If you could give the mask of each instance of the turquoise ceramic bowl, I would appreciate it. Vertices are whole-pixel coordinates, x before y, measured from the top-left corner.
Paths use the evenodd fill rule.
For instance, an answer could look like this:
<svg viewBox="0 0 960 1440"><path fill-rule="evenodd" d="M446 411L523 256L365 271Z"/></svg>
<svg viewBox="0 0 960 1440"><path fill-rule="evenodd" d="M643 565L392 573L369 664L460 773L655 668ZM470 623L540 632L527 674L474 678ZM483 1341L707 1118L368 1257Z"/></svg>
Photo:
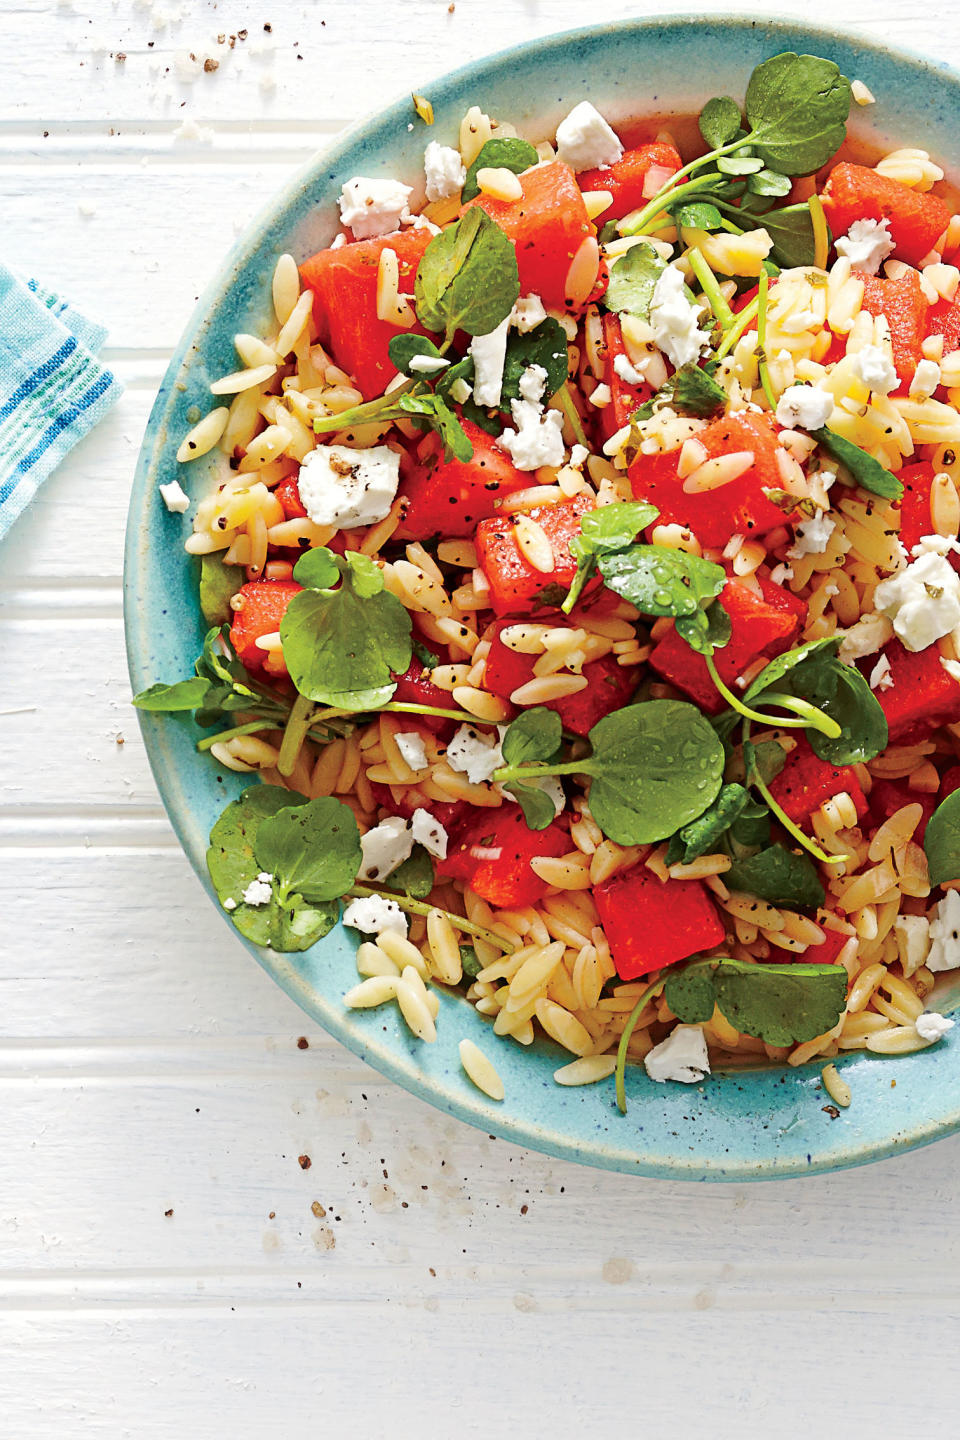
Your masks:
<svg viewBox="0 0 960 1440"><path fill-rule="evenodd" d="M750 70L761 60L784 49L821 54L870 87L880 103L853 116L856 129L874 141L924 146L960 175L960 80L942 67L825 30L739 18L685 18L619 24L560 35L473 64L427 86L436 113L433 130L414 124L408 95L348 133L281 192L233 250L187 326L154 405L137 471L129 517L125 572L127 641L133 689L187 674L203 640L192 563L181 548L190 520L165 511L156 486L178 474L194 500L206 492L215 470L214 457L179 468L174 455L192 406L209 409L208 382L236 366L231 336L267 321L271 271L280 252L303 258L330 241L336 227L335 199L343 182L357 173L395 175L419 186L425 140L452 141L464 108L477 102L536 140L551 131L573 104L588 97L614 121L649 112L695 112L712 93L743 95ZM797 1175L857 1164L932 1141L960 1126L960 1044L949 1041L915 1056L888 1060L856 1054L838 1062L855 1100L834 1120L825 1113L819 1066L716 1074L701 1086L656 1085L634 1068L628 1076L629 1115L616 1111L612 1082L572 1090L555 1085L551 1074L571 1057L545 1042L528 1050L498 1039L471 1006L456 994L442 995L436 1045L413 1041L392 1009L347 1012L340 997L355 980L355 934L338 928L309 952L291 957L247 948L310 1017L384 1074L442 1110L504 1138L583 1163L640 1175L724 1181ZM243 780L194 751L198 732L186 721L140 716L155 779L184 849L215 903L204 860L209 829L227 801L241 792ZM492 1057L505 1082L506 1100L496 1105L471 1086L460 1069L457 1045L469 1035Z"/></svg>

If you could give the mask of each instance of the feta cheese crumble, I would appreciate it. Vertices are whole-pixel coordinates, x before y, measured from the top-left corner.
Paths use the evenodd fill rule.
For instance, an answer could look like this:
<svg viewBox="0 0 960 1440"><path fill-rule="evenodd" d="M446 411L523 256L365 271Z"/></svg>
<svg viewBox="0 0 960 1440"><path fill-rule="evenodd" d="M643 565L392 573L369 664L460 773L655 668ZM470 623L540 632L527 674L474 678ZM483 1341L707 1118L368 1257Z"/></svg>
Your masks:
<svg viewBox="0 0 960 1440"><path fill-rule="evenodd" d="M379 934L385 931L393 931L406 938L408 926L406 918L397 901L378 895L354 900L345 910L343 916L343 924L369 934Z"/></svg>
<svg viewBox="0 0 960 1440"><path fill-rule="evenodd" d="M834 397L828 393L810 385L794 385L786 389L780 397L776 411L776 418L779 424L788 429L816 430L825 425L834 410Z"/></svg>
<svg viewBox="0 0 960 1440"><path fill-rule="evenodd" d="M387 234L397 230L408 212L408 204L413 188L391 178L355 177L344 184L338 201L342 224L351 230L355 238L359 240Z"/></svg>
<svg viewBox="0 0 960 1440"><path fill-rule="evenodd" d="M927 359L922 359L917 365L909 389L910 398L930 398L941 383L941 373L940 366L934 361Z"/></svg>
<svg viewBox="0 0 960 1440"><path fill-rule="evenodd" d="M653 1047L644 1058L644 1064L647 1075L659 1084L668 1081L690 1084L699 1083L710 1071L706 1040L700 1026L678 1025L663 1042Z"/></svg>
<svg viewBox="0 0 960 1440"><path fill-rule="evenodd" d="M862 219L853 222L846 236L839 237L835 243L837 253L847 257L853 267L873 275L877 274L881 263L891 255L895 247L890 234L889 220Z"/></svg>
<svg viewBox="0 0 960 1440"><path fill-rule="evenodd" d="M626 354L620 352L614 359L613 366L614 372L627 384L637 386L644 385L644 377L631 363Z"/></svg>
<svg viewBox="0 0 960 1440"><path fill-rule="evenodd" d="M927 968L936 973L952 970L960 967L960 892L948 890L938 904L929 925L930 947L926 961Z"/></svg>
<svg viewBox="0 0 960 1440"><path fill-rule="evenodd" d="M449 392L452 399L458 404L462 404L471 398L473 392L472 388L464 378L459 377L449 386Z"/></svg>
<svg viewBox="0 0 960 1440"><path fill-rule="evenodd" d="M452 769L466 775L469 782L473 784L485 783L504 762L499 741L493 734L484 734L471 725L463 724L459 728L447 746L446 758Z"/></svg>
<svg viewBox="0 0 960 1440"><path fill-rule="evenodd" d="M536 405L542 401L548 377L546 369L538 364L533 364L523 369L518 386L521 398L531 404Z"/></svg>
<svg viewBox="0 0 960 1440"><path fill-rule="evenodd" d="M307 455L299 471L298 484L301 501L311 521L318 525L351 529L377 522L387 515L395 497L399 482L399 454L383 444L361 451L340 445L321 445Z"/></svg>
<svg viewBox="0 0 960 1440"><path fill-rule="evenodd" d="M435 202L453 197L462 189L466 176L466 169L459 151L452 147L442 145L435 141L430 141L426 147L424 154L424 165L426 180L426 198L428 202Z"/></svg>
<svg viewBox="0 0 960 1440"><path fill-rule="evenodd" d="M861 381L875 394L886 395L898 387L899 379L891 357L883 348L868 344L851 356L854 371Z"/></svg>
<svg viewBox="0 0 960 1440"><path fill-rule="evenodd" d="M161 484L158 488L164 504L168 511L175 513L184 513L189 507L189 498L180 485L179 481L175 480L166 484Z"/></svg>
<svg viewBox="0 0 960 1440"><path fill-rule="evenodd" d="M415 772L424 770L429 766L423 739L418 731L398 733L395 737L397 747L404 762Z"/></svg>
<svg viewBox="0 0 960 1440"><path fill-rule="evenodd" d="M408 361L408 368L412 373L429 375L438 373L449 366L450 361L440 356L420 355L415 355Z"/></svg>
<svg viewBox="0 0 960 1440"><path fill-rule="evenodd" d="M361 836L362 860L357 879L362 880L382 880L391 874L411 855L414 843L407 821L398 815L387 818Z"/></svg>
<svg viewBox="0 0 960 1440"><path fill-rule="evenodd" d="M960 579L945 556L932 552L922 554L904 569L879 584L874 592L874 603L877 610L892 621L895 633L909 651L919 652L954 629L960 622Z"/></svg>
<svg viewBox="0 0 960 1440"><path fill-rule="evenodd" d="M890 661L886 655L881 655L874 666L870 673L868 682L871 689L876 690L884 690L893 688L894 682Z"/></svg>
<svg viewBox="0 0 960 1440"><path fill-rule="evenodd" d="M936 1012L923 1012L914 1023L917 1033L921 1039L931 1042L937 1042L954 1027L955 1021Z"/></svg>
<svg viewBox="0 0 960 1440"><path fill-rule="evenodd" d="M248 884L241 897L244 903L254 907L258 907L269 902L272 895L272 884L273 876L268 872L260 872L255 879Z"/></svg>
<svg viewBox="0 0 960 1440"><path fill-rule="evenodd" d="M831 537L836 527L836 522L825 512L819 512L815 517L799 523L795 528L794 544L786 551L788 558L798 560L810 554L821 554L825 552Z"/></svg>
<svg viewBox="0 0 960 1440"><path fill-rule="evenodd" d="M656 283L650 307L650 320L654 342L676 369L699 358L702 347L709 342L709 335L698 328L699 313L697 308L685 295L683 274L672 264L662 272Z"/></svg>
<svg viewBox="0 0 960 1440"><path fill-rule="evenodd" d="M619 138L605 119L589 101L582 101L559 124L556 132L557 158L577 172L611 165L621 158L623 151Z"/></svg>
<svg viewBox="0 0 960 1440"><path fill-rule="evenodd" d="M473 393L475 402L482 407L498 406L500 402L509 320L509 315L492 331L485 335L473 336L468 351L474 363Z"/></svg>
<svg viewBox="0 0 960 1440"><path fill-rule="evenodd" d="M232 898L228 898L223 901L223 908L229 912L231 912L237 908L238 902Z"/></svg>
<svg viewBox="0 0 960 1440"><path fill-rule="evenodd" d="M563 462L565 450L562 433L563 419L560 413L554 410L544 411L541 405L520 399L511 401L511 411L515 428L504 429L498 443L509 452L516 468L522 471L534 471L543 465L560 466Z"/></svg>
<svg viewBox="0 0 960 1440"><path fill-rule="evenodd" d="M890 621L884 616L868 613L842 634L841 642L838 654L841 661L846 664L851 665L861 658L877 653L892 637L893 631Z"/></svg>
<svg viewBox="0 0 960 1440"><path fill-rule="evenodd" d="M517 300L509 317L509 324L520 333L528 333L547 318L547 312L539 295L532 293L530 295L522 296Z"/></svg>
<svg viewBox="0 0 960 1440"><path fill-rule="evenodd" d="M411 823L411 833L414 841L422 846L432 855L442 860L446 858L449 840L448 832L441 822L436 819L429 811L423 808L417 808L414 812Z"/></svg>

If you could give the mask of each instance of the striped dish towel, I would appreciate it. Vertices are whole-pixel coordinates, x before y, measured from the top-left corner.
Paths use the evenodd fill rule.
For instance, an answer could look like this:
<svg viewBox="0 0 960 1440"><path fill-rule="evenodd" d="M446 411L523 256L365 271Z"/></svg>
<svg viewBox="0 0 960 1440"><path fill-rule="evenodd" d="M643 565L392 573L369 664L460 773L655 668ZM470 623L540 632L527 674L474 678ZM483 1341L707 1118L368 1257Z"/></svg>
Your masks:
<svg viewBox="0 0 960 1440"><path fill-rule="evenodd" d="M96 357L107 331L80 314L58 295L42 288L34 280L24 281L0 262L0 540L4 536L45 479L83 435L95 425L117 399L123 387Z"/></svg>

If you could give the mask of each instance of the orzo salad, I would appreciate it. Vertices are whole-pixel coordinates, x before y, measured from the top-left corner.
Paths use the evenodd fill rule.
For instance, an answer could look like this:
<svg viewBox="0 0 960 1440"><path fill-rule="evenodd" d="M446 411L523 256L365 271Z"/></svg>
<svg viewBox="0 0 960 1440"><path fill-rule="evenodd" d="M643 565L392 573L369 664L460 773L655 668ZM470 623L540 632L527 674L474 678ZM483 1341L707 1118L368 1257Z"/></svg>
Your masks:
<svg viewBox="0 0 960 1440"><path fill-rule="evenodd" d="M563 1085L615 1078L622 1110L624 1065L640 1062L654 1081L702 1082L716 1064L828 1062L851 1049L899 1055L937 1043L954 1023L927 1005L938 972L960 969L960 228L929 154L903 147L869 166L844 157L848 111L875 98L823 58L782 53L756 67L743 100L709 99L692 147L650 124L642 143L627 143L586 98L537 145L474 106L453 145L425 134L425 195L397 179L356 176L341 189L341 232L315 256L279 258L272 282L273 324L235 339L239 369L211 385L217 403L184 438L162 500L193 518L185 549L200 560L199 601L210 628L193 676L138 695L141 710L193 713L212 760L255 781L215 822L207 864L223 909L247 939L278 951L305 951L341 920L362 938L347 1007L395 1006L420 1042L436 1038L439 987L456 987L492 1024L489 1042L459 1047L465 1074L498 1100L497 1045L548 1037L570 1054L554 1078ZM214 487L190 500L179 484L193 458L217 455ZM851 1094L830 1063L823 1084L839 1105ZM428 100L413 97L421 123L434 124Z"/></svg>

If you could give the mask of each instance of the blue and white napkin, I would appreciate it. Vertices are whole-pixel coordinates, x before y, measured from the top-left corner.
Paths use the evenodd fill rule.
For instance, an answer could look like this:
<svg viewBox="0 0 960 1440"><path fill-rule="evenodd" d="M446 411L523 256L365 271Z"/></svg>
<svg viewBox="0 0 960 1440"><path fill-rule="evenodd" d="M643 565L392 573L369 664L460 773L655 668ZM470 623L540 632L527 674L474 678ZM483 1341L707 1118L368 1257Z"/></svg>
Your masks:
<svg viewBox="0 0 960 1440"><path fill-rule="evenodd" d="M107 331L75 310L60 296L39 286L34 280L25 281L0 262L0 540L32 499L40 485L83 435L95 425L118 398L123 387L97 357Z"/></svg>

